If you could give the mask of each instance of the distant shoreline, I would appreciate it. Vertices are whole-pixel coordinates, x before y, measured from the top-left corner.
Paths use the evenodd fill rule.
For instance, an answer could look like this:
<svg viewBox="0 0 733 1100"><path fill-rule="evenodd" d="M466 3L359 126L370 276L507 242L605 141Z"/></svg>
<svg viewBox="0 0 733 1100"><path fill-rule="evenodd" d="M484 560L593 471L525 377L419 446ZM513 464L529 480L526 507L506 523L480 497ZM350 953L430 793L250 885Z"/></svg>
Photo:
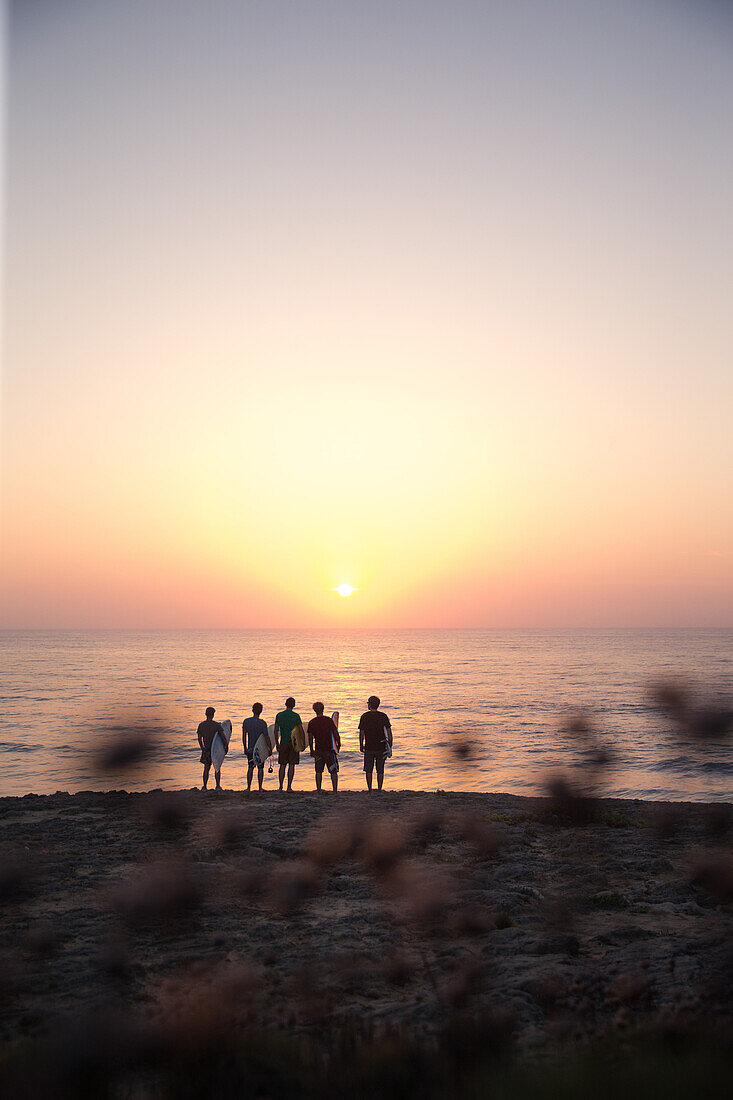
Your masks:
<svg viewBox="0 0 733 1100"><path fill-rule="evenodd" d="M546 795L525 795L499 791L422 790L387 788L383 792L347 789L340 790L337 794L325 789L320 793L312 789L294 789L291 793L281 792L274 785L261 791L225 787L220 793L212 787L203 792L200 787L193 786L186 788L152 788L138 791L116 788L100 791L85 789L73 792L60 790L50 793L27 792L21 795L0 795L0 811L13 805L30 800L81 801L87 803L95 801L145 800L151 796L181 796L200 797L204 806L241 799L249 804L272 798L278 803L289 804L304 798L316 801L326 809L341 809L343 803L363 799L377 807L381 801L394 798L481 801L488 799L514 803L517 809L549 810L554 800ZM733 800L715 801L711 802L599 796L589 800L598 807L606 806L625 809L685 807L698 811L729 809L733 812Z"/></svg>

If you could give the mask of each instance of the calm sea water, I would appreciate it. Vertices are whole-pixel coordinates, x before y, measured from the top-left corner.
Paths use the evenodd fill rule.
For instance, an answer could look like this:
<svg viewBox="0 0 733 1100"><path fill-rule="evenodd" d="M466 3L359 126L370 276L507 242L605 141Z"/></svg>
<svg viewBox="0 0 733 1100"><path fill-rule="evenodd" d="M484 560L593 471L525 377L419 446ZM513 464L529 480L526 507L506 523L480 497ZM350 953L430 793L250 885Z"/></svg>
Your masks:
<svg viewBox="0 0 733 1100"><path fill-rule="evenodd" d="M190 631L0 632L3 725L0 734L0 794L123 787L133 789L190 787L201 782L195 729L208 703L233 722L236 737L223 771L224 787L241 788L245 778L239 731L253 701L260 700L269 723L291 693L304 720L312 716L311 703L318 698L342 715L341 787L363 786L356 727L369 694L378 694L393 723L395 752L387 767L387 784L394 788L537 792L547 771L579 767L577 743L559 732L564 712L582 707L590 711L615 761L607 776L607 794L654 799L727 800L733 798L733 748L729 742L690 751L649 704L647 686L656 679L681 679L714 696L730 700L733 631L420 631L374 632ZM161 730L159 746L142 773L131 776L100 776L93 768L89 751L105 728L143 721ZM313 789L313 764L306 754L296 774L296 788ZM452 750L458 740L473 743L472 758L459 761ZM266 774L266 786L273 787L276 777Z"/></svg>

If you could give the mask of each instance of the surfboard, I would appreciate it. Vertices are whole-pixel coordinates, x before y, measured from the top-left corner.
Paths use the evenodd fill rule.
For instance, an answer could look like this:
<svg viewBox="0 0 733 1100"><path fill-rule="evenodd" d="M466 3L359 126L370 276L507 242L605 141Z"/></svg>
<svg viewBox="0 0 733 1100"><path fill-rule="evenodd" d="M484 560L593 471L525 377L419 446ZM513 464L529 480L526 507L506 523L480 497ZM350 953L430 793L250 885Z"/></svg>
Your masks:
<svg viewBox="0 0 733 1100"><path fill-rule="evenodd" d="M301 728L296 726L291 732L291 739L294 749L298 752L304 751L305 747L305 738Z"/></svg>
<svg viewBox="0 0 733 1100"><path fill-rule="evenodd" d="M258 766L262 766L265 762L273 753L275 744L275 726L273 724L268 726L266 733L261 735L255 744L253 751L253 757L255 762Z"/></svg>
<svg viewBox="0 0 733 1100"><path fill-rule="evenodd" d="M386 747L385 755L387 759L392 758L392 746L390 742L389 733L389 729L386 725L384 728L385 742L385 749Z"/></svg>
<svg viewBox="0 0 733 1100"><path fill-rule="evenodd" d="M215 772L220 771L232 733L232 726L231 721L227 719L220 723L222 733L217 732L213 739L211 751L212 766Z"/></svg>
<svg viewBox="0 0 733 1100"><path fill-rule="evenodd" d="M335 739L332 734L332 744L333 756L327 766L330 774L338 773L339 769L339 765ZM332 712L332 720L337 730L339 725L339 711Z"/></svg>

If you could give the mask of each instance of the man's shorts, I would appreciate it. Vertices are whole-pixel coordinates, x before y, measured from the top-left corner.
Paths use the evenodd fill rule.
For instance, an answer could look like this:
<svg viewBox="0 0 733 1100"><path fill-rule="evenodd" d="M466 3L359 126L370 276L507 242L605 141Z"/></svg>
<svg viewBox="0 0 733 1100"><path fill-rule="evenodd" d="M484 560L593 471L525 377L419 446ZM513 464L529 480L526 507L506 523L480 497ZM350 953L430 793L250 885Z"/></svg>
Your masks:
<svg viewBox="0 0 733 1100"><path fill-rule="evenodd" d="M315 753L314 758L316 773L321 774L326 766L331 774L339 771L339 766L337 754L332 751L324 754L319 753Z"/></svg>
<svg viewBox="0 0 733 1100"><path fill-rule="evenodd" d="M377 774L382 774L384 771L386 756L386 750L373 751L365 749L364 754L364 771L370 774L376 765Z"/></svg>
<svg viewBox="0 0 733 1100"><path fill-rule="evenodd" d="M290 738L285 746L282 745L278 752L278 765L299 764L300 758L300 753L296 751Z"/></svg>
<svg viewBox="0 0 733 1100"><path fill-rule="evenodd" d="M211 746L204 746L201 753L200 762L205 765L211 765L212 761L211 754Z"/></svg>

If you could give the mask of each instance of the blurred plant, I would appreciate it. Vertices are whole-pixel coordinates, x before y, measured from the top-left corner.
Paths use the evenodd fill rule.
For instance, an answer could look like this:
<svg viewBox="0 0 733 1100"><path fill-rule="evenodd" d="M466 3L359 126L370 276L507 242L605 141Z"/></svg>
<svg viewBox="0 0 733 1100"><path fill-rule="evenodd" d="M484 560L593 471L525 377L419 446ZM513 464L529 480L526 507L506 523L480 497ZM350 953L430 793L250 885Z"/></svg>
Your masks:
<svg viewBox="0 0 733 1100"><path fill-rule="evenodd" d="M595 821L599 812L597 800L602 794L606 770L613 762L613 755L602 742L594 726L592 716L585 710L567 712L561 722L560 731L578 745L578 759L571 778L565 771L556 769L545 776L542 786L550 801L546 815L561 824L586 825Z"/></svg>
<svg viewBox="0 0 733 1100"><path fill-rule="evenodd" d="M301 908L305 901L317 892L321 884L321 876L317 868L311 863L305 860L280 864L275 867L269 881L268 898L273 908L283 916L293 916Z"/></svg>
<svg viewBox="0 0 733 1100"><path fill-rule="evenodd" d="M80 755L86 758L94 771L103 776L132 774L143 767L167 741L168 731L161 721L149 712L141 714L131 709L122 709L118 714L92 728L85 740L85 747Z"/></svg>
<svg viewBox="0 0 733 1100"><path fill-rule="evenodd" d="M406 853L408 840L408 829L405 823L390 816L382 816L367 822L363 828L360 841L356 850L356 856L371 872L379 876L391 872Z"/></svg>
<svg viewBox="0 0 733 1100"><path fill-rule="evenodd" d="M700 859L695 868L691 880L694 885L701 888L718 904L727 904L733 902L733 858L726 856L708 856Z"/></svg>
<svg viewBox="0 0 733 1100"><path fill-rule="evenodd" d="M110 726L100 732L100 739L105 739L97 747L93 759L99 772L123 772L144 762L152 753L154 742L154 732L144 727L133 728L122 726Z"/></svg>
<svg viewBox="0 0 733 1100"><path fill-rule="evenodd" d="M31 895L36 884L39 869L36 865L35 860L29 858L26 852L21 853L16 846L5 846L0 851L0 905L6 905L23 901Z"/></svg>
<svg viewBox="0 0 733 1100"><path fill-rule="evenodd" d="M112 906L125 922L133 926L158 925L169 931L176 930L176 925L201 904L203 897L203 886L198 875L192 866L177 859L156 861L140 869L127 881L112 890L110 900Z"/></svg>
<svg viewBox="0 0 733 1100"><path fill-rule="evenodd" d="M472 849L479 858L484 859L495 856L503 847L504 841L501 833L481 816L471 813L454 815L451 824L455 835Z"/></svg>
<svg viewBox="0 0 733 1100"><path fill-rule="evenodd" d="M162 835L181 833L189 825L191 808L189 799L183 792L171 791L152 791L147 796L143 804L142 811L145 820L154 829Z"/></svg>
<svg viewBox="0 0 733 1100"><path fill-rule="evenodd" d="M651 685L649 692L652 702L663 714L674 722L678 733L686 740L701 743L720 741L726 739L733 730L733 708L726 700L706 698L695 692L685 683L673 681L663 681Z"/></svg>

